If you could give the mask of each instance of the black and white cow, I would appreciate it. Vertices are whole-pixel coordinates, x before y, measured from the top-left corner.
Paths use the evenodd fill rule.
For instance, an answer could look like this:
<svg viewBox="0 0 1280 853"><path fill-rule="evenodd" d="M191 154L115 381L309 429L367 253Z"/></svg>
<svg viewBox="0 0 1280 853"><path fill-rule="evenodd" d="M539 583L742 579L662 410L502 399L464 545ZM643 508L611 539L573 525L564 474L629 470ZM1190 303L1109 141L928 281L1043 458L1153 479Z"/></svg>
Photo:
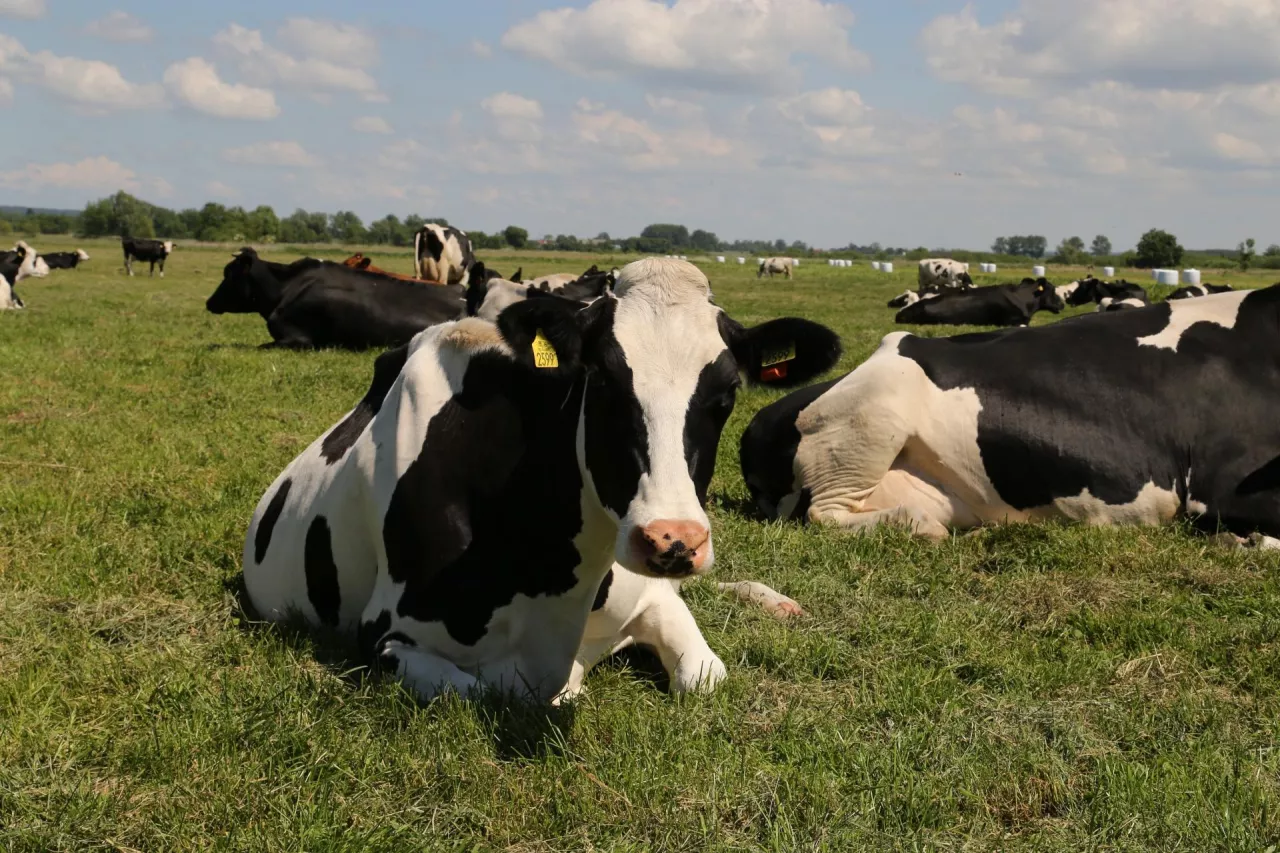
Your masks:
<svg viewBox="0 0 1280 853"><path fill-rule="evenodd" d="M25 309L25 304L16 291L16 284L26 278L38 275L36 271L38 255L23 243L24 251L16 250L0 259L0 311Z"/></svg>
<svg viewBox="0 0 1280 853"><path fill-rule="evenodd" d="M465 289L461 286L424 287L418 283L314 259L303 259L287 265L262 260L252 248L245 247L225 267L223 281L207 301L206 308L212 314L258 313L265 319L274 343L266 346L294 348L337 347L355 349L401 345L431 325L458 318L465 313Z"/></svg>
<svg viewBox="0 0 1280 853"><path fill-rule="evenodd" d="M795 263L794 259L788 258L765 258L760 261L758 270L757 279L761 278L767 274L771 279L776 275L782 275L787 279L792 279Z"/></svg>
<svg viewBox="0 0 1280 853"><path fill-rule="evenodd" d="M921 294L933 289L969 289L975 286L969 272L969 264L947 259L924 259L918 263L918 287Z"/></svg>
<svg viewBox="0 0 1280 853"><path fill-rule="evenodd" d="M1208 532L1223 528L1238 536L1280 534L1280 286L1155 305L1110 315L1088 314L1048 326L932 339L890 333L872 357L843 379L799 391L760 412L744 434L740 450L744 477L759 507L769 515L864 529L881 524L902 525L933 539L988 523L1059 519L1093 525L1158 525L1184 516Z"/></svg>
<svg viewBox="0 0 1280 853"><path fill-rule="evenodd" d="M557 280L548 281L549 276L522 283L519 272L507 281L478 261L472 268L466 298L468 315L494 322L502 311L514 304L529 298L552 297L570 301L584 307L604 296L614 286L616 271L606 273L598 270L595 266L579 277L567 281Z"/></svg>
<svg viewBox="0 0 1280 853"><path fill-rule="evenodd" d="M1041 279L1037 281L1028 280L1018 285L1000 285L943 293L935 298L923 299L902 309L894 319L898 324L1017 326L1027 325L1034 314L1042 309L1059 314L1065 305L1048 281Z"/></svg>
<svg viewBox="0 0 1280 853"><path fill-rule="evenodd" d="M475 261L471 242L465 232L453 227L430 223L423 226L415 236L415 275L420 279L448 284L460 284L466 282L471 268Z"/></svg>
<svg viewBox="0 0 1280 853"><path fill-rule="evenodd" d="M788 317L746 330L710 302L707 278L687 262L650 258L626 266L611 294L585 309L552 297L513 304L494 325L473 317L433 327L377 360L373 385L357 407L288 466L261 499L247 534L243 567L248 597L259 616L276 621L296 612L312 624L354 633L366 655L390 667L423 700L449 688L465 693L490 688L551 700L603 654L628 637L657 647L679 691L707 685L722 673L671 583L708 571L715 556L705 505L719 438L741 380L786 385L805 381L834 365L841 351L838 336L820 325ZM607 628L586 632L593 605L608 612ZM638 578L619 584L615 563Z"/></svg>
<svg viewBox="0 0 1280 853"><path fill-rule="evenodd" d="M64 252L52 253L42 256L45 260L51 270L56 269L76 269L80 262L90 260L89 254L80 248L74 252Z"/></svg>
<svg viewBox="0 0 1280 853"><path fill-rule="evenodd" d="M32 260L29 270L24 277L44 277L50 274L50 268L44 256L24 241L18 241L10 251L0 252L0 265L12 267L15 271L23 266L25 260L30 256Z"/></svg>
<svg viewBox="0 0 1280 853"><path fill-rule="evenodd" d="M1097 304L1096 312L1101 313L1106 313L1124 310L1128 310L1147 307L1149 302L1136 298L1114 299L1110 297L1103 297Z"/></svg>
<svg viewBox="0 0 1280 853"><path fill-rule="evenodd" d="M1068 306L1077 307L1092 303L1101 304L1104 299L1108 299L1112 302L1134 300L1144 305L1149 304L1149 296L1142 286L1123 279L1115 282L1107 282L1094 278L1088 278L1055 288L1058 294Z"/></svg>
<svg viewBox="0 0 1280 853"><path fill-rule="evenodd" d="M1197 285L1190 285L1179 288L1167 297L1168 301L1203 297L1208 295L1229 292L1235 289L1230 285L1216 285L1206 283Z"/></svg>
<svg viewBox="0 0 1280 853"><path fill-rule="evenodd" d="M133 276L132 260L136 260L150 263L150 275L154 277L157 264L159 265L160 277L163 278L165 262L174 249L174 244L170 241L124 237L122 241L125 266L129 276Z"/></svg>
<svg viewBox="0 0 1280 853"><path fill-rule="evenodd" d="M891 308L904 308L915 304L923 300L937 298L942 292L930 289L922 294L914 291L905 291L901 294L888 301L887 306Z"/></svg>

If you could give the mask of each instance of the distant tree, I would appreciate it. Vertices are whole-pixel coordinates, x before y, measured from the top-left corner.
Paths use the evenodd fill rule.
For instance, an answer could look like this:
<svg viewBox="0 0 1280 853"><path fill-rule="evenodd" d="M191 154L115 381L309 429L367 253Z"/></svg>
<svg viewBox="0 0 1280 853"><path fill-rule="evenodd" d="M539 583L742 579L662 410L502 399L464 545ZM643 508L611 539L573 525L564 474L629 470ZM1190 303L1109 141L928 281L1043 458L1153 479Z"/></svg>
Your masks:
<svg viewBox="0 0 1280 853"><path fill-rule="evenodd" d="M641 238L666 240L673 250L690 246L690 235L686 226L675 224L667 224L659 223L646 226L641 233Z"/></svg>
<svg viewBox="0 0 1280 853"><path fill-rule="evenodd" d="M328 216L323 213L310 213L300 208L292 214L281 221L279 229L279 241L289 243L310 243L327 242L329 238L328 231Z"/></svg>
<svg viewBox="0 0 1280 853"><path fill-rule="evenodd" d="M1185 251L1174 235L1159 229L1152 229L1142 236L1137 246L1133 264L1139 268L1179 267Z"/></svg>
<svg viewBox="0 0 1280 853"><path fill-rule="evenodd" d="M261 205L245 216L244 227L244 235L248 241L272 243L278 239L280 223L279 219L271 206Z"/></svg>
<svg viewBox="0 0 1280 853"><path fill-rule="evenodd" d="M525 248L528 242L528 230L512 225L504 229L502 234L506 244L512 248L519 249Z"/></svg>
<svg viewBox="0 0 1280 853"><path fill-rule="evenodd" d="M1091 253L1095 256L1102 257L1111 255L1113 251L1112 243L1105 235L1099 235L1095 237L1091 246Z"/></svg>
<svg viewBox="0 0 1280 853"><path fill-rule="evenodd" d="M174 239L192 238L193 234L186 226L181 216L177 213L169 209L159 208L154 211L152 216L155 233L159 236Z"/></svg>
<svg viewBox="0 0 1280 853"><path fill-rule="evenodd" d="M1047 239L1042 236L1010 236L997 238L992 247L992 252L998 254L1040 258L1045 255L1048 245Z"/></svg>
<svg viewBox="0 0 1280 853"><path fill-rule="evenodd" d="M1253 262L1256 255L1255 249L1256 243L1254 238L1250 238L1239 244L1238 251L1238 260L1241 272L1247 272Z"/></svg>
<svg viewBox="0 0 1280 853"><path fill-rule="evenodd" d="M9 220L5 218L0 218L0 235L9 235L13 233L13 227Z"/></svg>
<svg viewBox="0 0 1280 853"><path fill-rule="evenodd" d="M330 235L334 240L345 243L355 243L365 241L368 233L360 217L352 211L339 211L330 219L328 231Z"/></svg>
<svg viewBox="0 0 1280 853"><path fill-rule="evenodd" d="M1052 259L1054 263L1069 264L1082 264L1085 259L1085 243L1080 237L1070 237L1063 240L1059 245Z"/></svg>
<svg viewBox="0 0 1280 853"><path fill-rule="evenodd" d="M188 208L176 213L177 217L181 223L180 232L169 236L178 236L190 238L194 238L199 228L199 222L200 210L193 208Z"/></svg>
<svg viewBox="0 0 1280 853"><path fill-rule="evenodd" d="M612 239L607 231L601 231L595 239L600 242L610 242Z"/></svg>
<svg viewBox="0 0 1280 853"><path fill-rule="evenodd" d="M1272 258L1276 257L1280 257L1280 244L1271 244L1266 249L1264 253L1264 257Z"/></svg>
<svg viewBox="0 0 1280 853"><path fill-rule="evenodd" d="M991 247L992 252L999 255L1006 255L1010 254L1007 237L998 237L993 243Z"/></svg>
<svg viewBox="0 0 1280 853"><path fill-rule="evenodd" d="M692 232L690 236L690 247L695 250L708 252L718 250L721 244L719 238L714 233L699 229Z"/></svg>
<svg viewBox="0 0 1280 853"><path fill-rule="evenodd" d="M403 224L405 229L411 235L415 235L422 227L425 223L425 219L417 214L410 214L405 219Z"/></svg>

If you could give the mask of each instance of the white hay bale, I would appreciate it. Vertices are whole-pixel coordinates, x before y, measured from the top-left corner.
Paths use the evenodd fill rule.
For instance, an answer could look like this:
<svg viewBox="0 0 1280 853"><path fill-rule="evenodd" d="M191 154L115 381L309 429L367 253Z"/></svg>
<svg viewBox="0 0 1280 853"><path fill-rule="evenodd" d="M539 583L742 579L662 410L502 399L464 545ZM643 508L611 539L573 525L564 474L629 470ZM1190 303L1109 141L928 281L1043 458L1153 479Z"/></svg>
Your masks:
<svg viewBox="0 0 1280 853"><path fill-rule="evenodd" d="M1176 286L1179 282L1179 278L1178 271L1174 270L1161 270L1157 280L1159 284L1169 286Z"/></svg>
<svg viewBox="0 0 1280 853"><path fill-rule="evenodd" d="M882 262L880 266L881 271L888 273L892 273L894 270L894 264L890 262Z"/></svg>
<svg viewBox="0 0 1280 853"><path fill-rule="evenodd" d="M993 274L998 272L998 265L994 263L991 263L987 265L989 267L988 272Z"/></svg>
<svg viewBox="0 0 1280 853"><path fill-rule="evenodd" d="M877 261L872 263L873 269L880 271L882 268L882 263Z"/></svg>
<svg viewBox="0 0 1280 853"><path fill-rule="evenodd" d="M1151 278L1156 281L1158 281L1159 275L1162 271L1156 267L1151 270Z"/></svg>
<svg viewBox="0 0 1280 853"><path fill-rule="evenodd" d="M1115 268L1109 266L1102 268L1102 272L1105 277L1115 277Z"/></svg>
<svg viewBox="0 0 1280 853"><path fill-rule="evenodd" d="M800 261L797 259L792 259L792 264L797 267L800 265Z"/></svg>
<svg viewBox="0 0 1280 853"><path fill-rule="evenodd" d="M737 262L740 266L741 265L745 264L746 260L744 257L739 257L737 258Z"/></svg>
<svg viewBox="0 0 1280 853"><path fill-rule="evenodd" d="M1043 266L1033 266L1032 273L1033 277L1040 278L1046 276L1046 268Z"/></svg>
<svg viewBox="0 0 1280 853"><path fill-rule="evenodd" d="M722 264L726 262L726 257L724 256L716 256L716 262L718 263L722 263Z"/></svg>
<svg viewBox="0 0 1280 853"><path fill-rule="evenodd" d="M1186 269L1182 271L1182 283L1189 285L1199 285L1201 282L1201 274L1199 270L1195 269Z"/></svg>

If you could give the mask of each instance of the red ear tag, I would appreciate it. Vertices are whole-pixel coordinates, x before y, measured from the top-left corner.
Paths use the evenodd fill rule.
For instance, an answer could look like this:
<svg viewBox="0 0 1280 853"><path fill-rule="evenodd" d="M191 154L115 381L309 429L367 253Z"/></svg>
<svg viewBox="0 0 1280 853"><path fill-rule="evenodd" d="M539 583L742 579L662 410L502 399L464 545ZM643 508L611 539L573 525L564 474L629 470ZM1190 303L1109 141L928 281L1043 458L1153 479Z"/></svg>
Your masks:
<svg viewBox="0 0 1280 853"><path fill-rule="evenodd" d="M762 382L767 382L784 379L787 375L787 363L784 362L773 366L763 368L760 377Z"/></svg>

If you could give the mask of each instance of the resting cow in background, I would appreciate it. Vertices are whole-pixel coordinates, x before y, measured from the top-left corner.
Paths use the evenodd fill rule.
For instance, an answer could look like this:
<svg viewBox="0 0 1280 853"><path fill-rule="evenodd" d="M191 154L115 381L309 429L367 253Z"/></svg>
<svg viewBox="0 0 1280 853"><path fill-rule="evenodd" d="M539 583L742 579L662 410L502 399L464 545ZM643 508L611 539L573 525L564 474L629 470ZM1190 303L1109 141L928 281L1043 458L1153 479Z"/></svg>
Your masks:
<svg viewBox="0 0 1280 853"><path fill-rule="evenodd" d="M616 292L585 309L555 298L533 298L503 311L497 326L474 318L436 326L377 360L370 390L355 409L292 462L263 495L244 542L244 580L252 608L266 620L303 619L357 636L364 655L388 667L423 701L449 689L471 695L492 688L545 701L576 690L586 669L611 649L630 640L657 648L677 692L711 687L725 672L674 589L682 580L709 571L715 556L705 505L720 436L742 381L787 384L805 381L836 363L841 348L834 332L808 321L782 318L747 330L710 302L707 280L692 264L653 258L627 265ZM591 631L593 607L613 628ZM639 588L618 579L617 570L632 572ZM782 352L788 372L766 364Z"/></svg>
<svg viewBox="0 0 1280 853"><path fill-rule="evenodd" d="M90 260L88 253L81 249L73 252L64 252L52 253L42 256L45 260L51 270L56 269L76 269L80 262Z"/></svg>
<svg viewBox="0 0 1280 853"><path fill-rule="evenodd" d="M385 270L372 264L372 260L361 253L355 253L341 262L344 266L388 277L430 285L440 285L445 282L426 280Z"/></svg>
<svg viewBox="0 0 1280 853"><path fill-rule="evenodd" d="M252 248L243 248L224 269L224 279L205 306L212 313L259 313L266 321L274 346L294 348L338 347L356 349L402 345L427 327L459 317L466 311L464 287L425 287L419 282L387 277L316 259L303 259L287 265L262 260Z"/></svg>
<svg viewBox="0 0 1280 853"><path fill-rule="evenodd" d="M478 262L472 267L466 299L468 315L495 322L501 312L512 305L530 298L555 297L585 307L603 296L613 288L616 272L603 272L594 266L577 279L551 284L543 278L521 283L519 271L508 281L493 271L487 270L482 262ZM542 287L534 286L541 280Z"/></svg>
<svg viewBox="0 0 1280 853"><path fill-rule="evenodd" d="M776 275L783 275L787 279L791 279L793 275L794 260L790 258L767 258L760 261L757 277L759 279L767 273L771 279Z"/></svg>
<svg viewBox="0 0 1280 853"><path fill-rule="evenodd" d="M988 523L1058 519L1094 525L1158 525L1183 517L1209 533L1222 528L1238 536L1280 534L1280 288L1234 292L1104 315L1088 314L1048 326L933 339L891 333L867 361L842 379L799 391L759 412L740 443L743 474L755 500L764 514L863 529L880 524L902 525L932 539Z"/></svg>
<svg viewBox="0 0 1280 853"><path fill-rule="evenodd" d="M1117 301L1136 300L1144 305L1149 303L1149 297L1143 286L1123 280L1107 282L1092 278L1088 278L1055 288L1058 294L1068 306L1077 307L1092 303L1101 304L1104 299L1110 300L1109 305ZM1024 282L1032 280L1026 278Z"/></svg>
<svg viewBox="0 0 1280 853"><path fill-rule="evenodd" d="M16 275L16 270L23 267L24 261L28 258L32 259L29 271L24 277L44 277L50 273L50 268L44 257L36 250L24 241L18 241L12 250L0 253L0 265L13 268Z"/></svg>
<svg viewBox="0 0 1280 853"><path fill-rule="evenodd" d="M450 226L428 224L423 226L415 236L414 252L416 277L423 280L448 284L460 284L467 281L469 271L475 260L471 243L465 232Z"/></svg>
<svg viewBox="0 0 1280 853"><path fill-rule="evenodd" d="M1184 286L1176 290L1168 296L1166 300L1177 300L1203 297L1212 294L1231 292L1234 288L1230 285L1216 285L1205 283L1206 284Z"/></svg>
<svg viewBox="0 0 1280 853"><path fill-rule="evenodd" d="M129 276L133 276L132 260L137 260L150 263L150 275L154 277L157 264L160 270L160 277L164 278L164 269L167 258L173 252L174 244L170 241L162 241L150 239L138 239L126 237L122 239L125 266Z"/></svg>
<svg viewBox="0 0 1280 853"><path fill-rule="evenodd" d="M0 311L25 309L25 304L15 290L17 283L29 277L38 277L48 274L47 266L42 273L38 265L39 258L36 251L21 241L14 252L6 253L0 260Z"/></svg>
<svg viewBox="0 0 1280 853"><path fill-rule="evenodd" d="M1002 285L949 292L908 305L896 315L895 320L898 324L946 325L1026 326L1034 314L1042 309L1059 314L1065 305L1052 285L1043 279L1036 281L1027 280L1018 285Z"/></svg>
<svg viewBox="0 0 1280 853"><path fill-rule="evenodd" d="M924 259L918 263L918 281L919 291L922 295L930 289L961 289L974 287L974 283L969 273L969 264L947 259Z"/></svg>

